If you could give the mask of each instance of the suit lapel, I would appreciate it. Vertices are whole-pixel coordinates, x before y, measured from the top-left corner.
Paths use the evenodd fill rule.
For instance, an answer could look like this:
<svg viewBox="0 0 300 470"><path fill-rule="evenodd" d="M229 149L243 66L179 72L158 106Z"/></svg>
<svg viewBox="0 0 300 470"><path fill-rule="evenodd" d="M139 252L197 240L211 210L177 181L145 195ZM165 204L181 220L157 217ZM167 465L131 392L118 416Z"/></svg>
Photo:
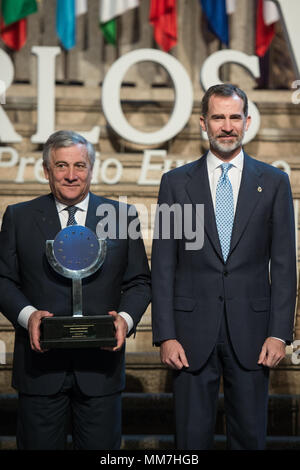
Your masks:
<svg viewBox="0 0 300 470"><path fill-rule="evenodd" d="M244 164L233 228L229 256L238 243L258 202L261 198L262 192L259 188L263 188L263 182L262 175L256 164L255 160L244 153ZM197 161L196 165L189 170L188 174L190 178L186 186L186 190L193 204L204 204L204 225L205 231L219 257L223 260L215 218L215 213L211 196L211 192L209 184L206 160L206 153L201 159Z"/></svg>
<svg viewBox="0 0 300 470"><path fill-rule="evenodd" d="M211 192L209 184L207 166L206 159L207 153L201 159L196 162L196 166L191 168L188 174L190 179L186 185L186 190L193 204L204 204L204 229L212 244L219 257L223 259L216 225L214 208L211 196Z"/></svg>
<svg viewBox="0 0 300 470"><path fill-rule="evenodd" d="M47 196L40 198L37 202L34 213L34 219L36 223L41 231L45 240L51 240L55 238L56 234L60 231L61 227L54 199L51 193Z"/></svg>
<svg viewBox="0 0 300 470"><path fill-rule="evenodd" d="M101 202L101 197L97 196L92 193L90 193L90 197L89 202L86 220L85 226L95 232L97 224L100 218L96 216L96 214L97 208Z"/></svg>
<svg viewBox="0 0 300 470"><path fill-rule="evenodd" d="M232 234L231 241L231 245L229 255L234 249L238 243L242 235L257 204L261 199L263 191L263 182L262 175L254 159L253 159L244 153L244 164L242 176L236 210Z"/></svg>
<svg viewBox="0 0 300 470"><path fill-rule="evenodd" d="M61 229L61 226L54 199L52 193L37 200L35 209L34 214L34 219L42 234L45 240L50 240L54 239L57 234ZM99 219L96 215L96 211L98 206L101 202L101 197L97 196L90 192L90 197L87 214L86 221L86 226L92 230L95 231Z"/></svg>

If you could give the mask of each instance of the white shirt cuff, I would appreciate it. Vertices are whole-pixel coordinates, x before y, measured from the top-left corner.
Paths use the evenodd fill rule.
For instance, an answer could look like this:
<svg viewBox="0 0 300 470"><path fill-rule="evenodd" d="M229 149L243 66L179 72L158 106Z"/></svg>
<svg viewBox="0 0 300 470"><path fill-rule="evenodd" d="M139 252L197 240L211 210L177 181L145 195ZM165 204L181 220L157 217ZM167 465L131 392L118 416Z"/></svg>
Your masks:
<svg viewBox="0 0 300 470"><path fill-rule="evenodd" d="M31 306L25 306L20 312L18 318L18 323L23 327L26 329L28 329L28 322L29 318L33 312L37 310L35 307Z"/></svg>
<svg viewBox="0 0 300 470"><path fill-rule="evenodd" d="M286 341L280 338L275 337L271 337L278 340L286 344Z"/></svg>
<svg viewBox="0 0 300 470"><path fill-rule="evenodd" d="M126 322L128 326L128 333L130 332L134 325L132 318L128 313L124 312L119 312L119 315L123 317Z"/></svg>

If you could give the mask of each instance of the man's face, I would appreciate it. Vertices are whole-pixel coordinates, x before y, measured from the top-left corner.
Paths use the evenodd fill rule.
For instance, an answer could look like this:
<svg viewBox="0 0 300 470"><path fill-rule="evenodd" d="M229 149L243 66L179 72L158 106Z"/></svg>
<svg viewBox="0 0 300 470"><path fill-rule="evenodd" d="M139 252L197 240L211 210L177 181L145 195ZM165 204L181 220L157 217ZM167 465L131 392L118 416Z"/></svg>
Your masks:
<svg viewBox="0 0 300 470"><path fill-rule="evenodd" d="M206 117L200 116L200 124L203 130L207 132L211 150L219 157L223 159L233 159L240 151L244 135L250 124L251 117L244 117L243 108L244 104L242 99L236 95L225 97L214 95L209 98L208 112Z"/></svg>
<svg viewBox="0 0 300 470"><path fill-rule="evenodd" d="M52 150L50 158L49 168L44 166L44 170L45 176L49 181L50 188L55 198L62 203L69 205L73 205L78 203L83 200L89 191L92 175L92 169L85 146L78 144L69 147Z"/></svg>

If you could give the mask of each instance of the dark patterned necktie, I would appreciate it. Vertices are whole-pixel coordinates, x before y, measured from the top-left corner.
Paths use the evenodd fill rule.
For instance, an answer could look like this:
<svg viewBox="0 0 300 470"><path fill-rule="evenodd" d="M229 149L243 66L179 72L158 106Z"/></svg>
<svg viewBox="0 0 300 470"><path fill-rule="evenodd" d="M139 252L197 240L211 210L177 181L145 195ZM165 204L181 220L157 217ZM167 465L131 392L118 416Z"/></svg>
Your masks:
<svg viewBox="0 0 300 470"><path fill-rule="evenodd" d="M68 220L67 222L67 226L73 225L77 225L76 219L75 218L75 214L78 209L76 206L69 206L64 210L67 210L69 214Z"/></svg>

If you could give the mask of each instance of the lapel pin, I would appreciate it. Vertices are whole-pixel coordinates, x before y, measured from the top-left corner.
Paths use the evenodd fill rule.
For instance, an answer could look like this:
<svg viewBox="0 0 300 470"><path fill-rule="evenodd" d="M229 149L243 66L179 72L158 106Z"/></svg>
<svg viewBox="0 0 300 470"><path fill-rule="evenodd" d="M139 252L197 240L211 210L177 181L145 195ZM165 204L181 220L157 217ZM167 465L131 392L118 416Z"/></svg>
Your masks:
<svg viewBox="0 0 300 470"><path fill-rule="evenodd" d="M257 190L258 192L262 192L262 187L260 186L258 186Z"/></svg>

